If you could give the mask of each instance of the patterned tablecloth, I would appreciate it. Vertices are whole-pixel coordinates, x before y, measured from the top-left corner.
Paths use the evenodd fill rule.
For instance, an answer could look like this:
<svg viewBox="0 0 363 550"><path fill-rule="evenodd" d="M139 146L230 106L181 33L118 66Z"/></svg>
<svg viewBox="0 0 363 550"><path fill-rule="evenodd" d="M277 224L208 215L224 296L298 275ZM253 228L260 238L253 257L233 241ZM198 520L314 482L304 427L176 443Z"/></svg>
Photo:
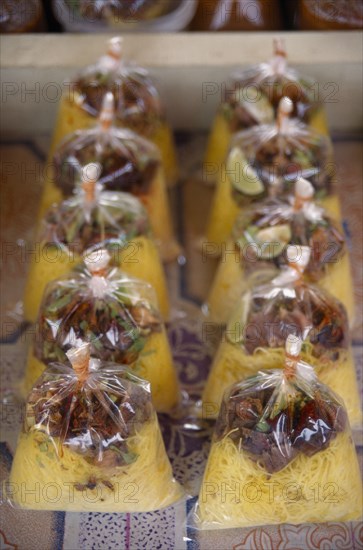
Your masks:
<svg viewBox="0 0 363 550"><path fill-rule="evenodd" d="M186 526L186 517L195 500L191 498L163 511L141 514L71 513L35 512L14 509L5 502L1 507L0 550L64 549L173 550L219 550L230 549L283 550L338 549L357 550L363 548L363 527L361 523L344 523L285 525L216 531L194 532ZM27 346L31 337L30 331L19 325L21 300L27 266L23 253L31 239L35 213L41 190L40 178L48 140L40 139L34 142L3 144L1 151L3 158L1 179L2 193L2 266L1 289L2 294L1 394L1 422L0 465L3 480L8 475L24 408L16 399L16 387L24 368ZM178 135L180 157L183 168L182 183L171 192L179 237L184 247L184 256L178 264L168 266L167 271L173 306L173 315L168 330L175 362L183 388L192 402L198 398L212 359L216 342L205 342L203 338L203 322L199 307L207 293L216 265L214 260L203 262L196 243L203 229L213 191L198 180L198 164L205 142L205 136ZM354 142L336 143L336 156L340 175L343 212L350 240L357 306L356 326L353 333L355 357L359 382L362 388L363 347L361 306L362 302L362 181L361 166L357 161L362 155L362 145ZM211 425L194 422L193 418L173 419L160 415L160 422L168 454L171 460L175 476L184 486L189 495L196 496L210 445ZM359 457L362 458L361 433L355 435Z"/></svg>

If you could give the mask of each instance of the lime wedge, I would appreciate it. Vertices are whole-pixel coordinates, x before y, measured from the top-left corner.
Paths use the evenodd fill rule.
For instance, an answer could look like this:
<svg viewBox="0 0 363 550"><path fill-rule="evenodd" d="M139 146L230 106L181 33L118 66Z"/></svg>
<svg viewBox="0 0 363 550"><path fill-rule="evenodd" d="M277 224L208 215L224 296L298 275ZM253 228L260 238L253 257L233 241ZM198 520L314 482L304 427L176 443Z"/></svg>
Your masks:
<svg viewBox="0 0 363 550"><path fill-rule="evenodd" d="M228 156L226 166L226 172L232 186L239 192L245 195L254 196L261 194L264 190L264 186L257 174L247 161L244 154L239 147L234 147Z"/></svg>
<svg viewBox="0 0 363 550"><path fill-rule="evenodd" d="M243 342L246 328L246 324L248 316L250 305L251 295L251 291L248 291L243 294L240 305L238 307L231 316L227 325L226 332L226 336L227 340L233 344L237 344Z"/></svg>
<svg viewBox="0 0 363 550"><path fill-rule="evenodd" d="M273 226L258 231L255 237L256 242L259 246L260 256L263 259L271 259L276 257L282 253L285 247L291 240L292 235L290 225L288 224L281 224Z"/></svg>

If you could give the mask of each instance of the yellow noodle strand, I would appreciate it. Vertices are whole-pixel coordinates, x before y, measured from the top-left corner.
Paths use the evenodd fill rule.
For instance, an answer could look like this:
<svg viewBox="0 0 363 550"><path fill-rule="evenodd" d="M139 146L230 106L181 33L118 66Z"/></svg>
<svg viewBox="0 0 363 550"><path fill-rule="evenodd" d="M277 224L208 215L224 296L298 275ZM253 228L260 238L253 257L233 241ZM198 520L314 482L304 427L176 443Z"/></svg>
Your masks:
<svg viewBox="0 0 363 550"><path fill-rule="evenodd" d="M41 452L36 439L40 434L34 431L20 436L11 472L9 489L13 495L13 502L23 508L47 510L126 512L135 512L155 510L175 503L182 495L182 488L173 480L171 467L166 454L156 416L141 427L137 434L128 440L129 450L137 455L137 459L131 464L115 468L102 468L89 463L81 456L65 447L63 456L59 459L52 448L49 452ZM73 484L86 485L92 477L98 484L94 489L77 490ZM111 482L113 489L102 482Z"/></svg>
<svg viewBox="0 0 363 550"><path fill-rule="evenodd" d="M250 459L246 453L240 452L229 436L218 442L213 443L204 476L198 502L197 515L200 528L234 528L265 524L322 522L331 521L352 521L360 518L362 513L362 489L358 462L353 443L349 433L340 433L330 444L328 448L309 457L301 453L287 466L279 472L268 474L264 468Z"/></svg>

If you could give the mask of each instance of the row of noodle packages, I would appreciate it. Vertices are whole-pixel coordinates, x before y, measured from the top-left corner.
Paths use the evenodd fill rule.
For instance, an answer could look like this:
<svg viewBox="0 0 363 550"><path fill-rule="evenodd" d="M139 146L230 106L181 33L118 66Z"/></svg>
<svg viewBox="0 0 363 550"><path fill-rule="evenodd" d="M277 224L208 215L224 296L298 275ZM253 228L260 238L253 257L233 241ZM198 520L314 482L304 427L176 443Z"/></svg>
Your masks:
<svg viewBox="0 0 363 550"><path fill-rule="evenodd" d="M209 139L203 172L216 186L204 244L222 256L204 309L207 319L225 328L201 398L201 413L204 418L218 418L197 504L191 518L191 524L207 528L232 528L252 525L356 520L363 514L360 472L350 429L361 427L361 405L350 339L350 328L354 321L354 295L346 240L342 225L333 155L323 105L315 95L316 83L288 66L284 44L277 39L272 60L235 74L233 92L229 91L216 116Z"/></svg>
<svg viewBox="0 0 363 550"><path fill-rule="evenodd" d="M10 476L8 493L13 503L25 508L50 510L149 511L165 507L179 500L185 492L174 479L161 435L156 411L169 414L180 406L181 393L164 324L169 317L170 309L166 279L162 263L174 260L181 251L174 236L166 186L175 182L177 171L172 133L166 121L158 93L147 71L123 59L122 39L109 39L107 52L94 64L82 70L69 85L62 99L49 155L47 174L40 206L36 240L38 254L32 259L24 297L25 319L36 324L34 340L29 350L25 374L21 389L26 399L25 418Z"/></svg>

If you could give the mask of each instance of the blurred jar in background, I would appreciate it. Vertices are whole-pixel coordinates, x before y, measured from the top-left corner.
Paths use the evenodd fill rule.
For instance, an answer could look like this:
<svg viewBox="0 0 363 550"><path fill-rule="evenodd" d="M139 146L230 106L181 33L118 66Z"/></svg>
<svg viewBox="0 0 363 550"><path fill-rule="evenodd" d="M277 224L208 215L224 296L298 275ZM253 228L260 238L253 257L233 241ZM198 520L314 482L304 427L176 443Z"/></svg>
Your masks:
<svg viewBox="0 0 363 550"><path fill-rule="evenodd" d="M126 32L130 31L155 32L170 32L182 30L189 24L195 12L197 0L52 0L54 14L65 30L71 32L111 32L119 31Z"/></svg>
<svg viewBox="0 0 363 550"><path fill-rule="evenodd" d="M45 28L42 5L40 0L0 0L0 33L19 33L44 32Z"/></svg>
<svg viewBox="0 0 363 550"><path fill-rule="evenodd" d="M87 19L96 20L106 20L110 18L120 18L121 20L136 19L152 19L168 13L172 8L172 2L165 0L130 0L126 1L114 0L103 0L99 1L91 0L80 0L77 2L68 2L68 4L77 7L81 16Z"/></svg>
<svg viewBox="0 0 363 550"><path fill-rule="evenodd" d="M246 31L269 30L275 30L283 28L280 10L280 5L278 0L199 0L198 8L191 24L191 29L197 31Z"/></svg>
<svg viewBox="0 0 363 550"><path fill-rule="evenodd" d="M363 0L300 0L296 5L298 10L295 16L297 27L302 30L339 30L362 29L363 25Z"/></svg>

